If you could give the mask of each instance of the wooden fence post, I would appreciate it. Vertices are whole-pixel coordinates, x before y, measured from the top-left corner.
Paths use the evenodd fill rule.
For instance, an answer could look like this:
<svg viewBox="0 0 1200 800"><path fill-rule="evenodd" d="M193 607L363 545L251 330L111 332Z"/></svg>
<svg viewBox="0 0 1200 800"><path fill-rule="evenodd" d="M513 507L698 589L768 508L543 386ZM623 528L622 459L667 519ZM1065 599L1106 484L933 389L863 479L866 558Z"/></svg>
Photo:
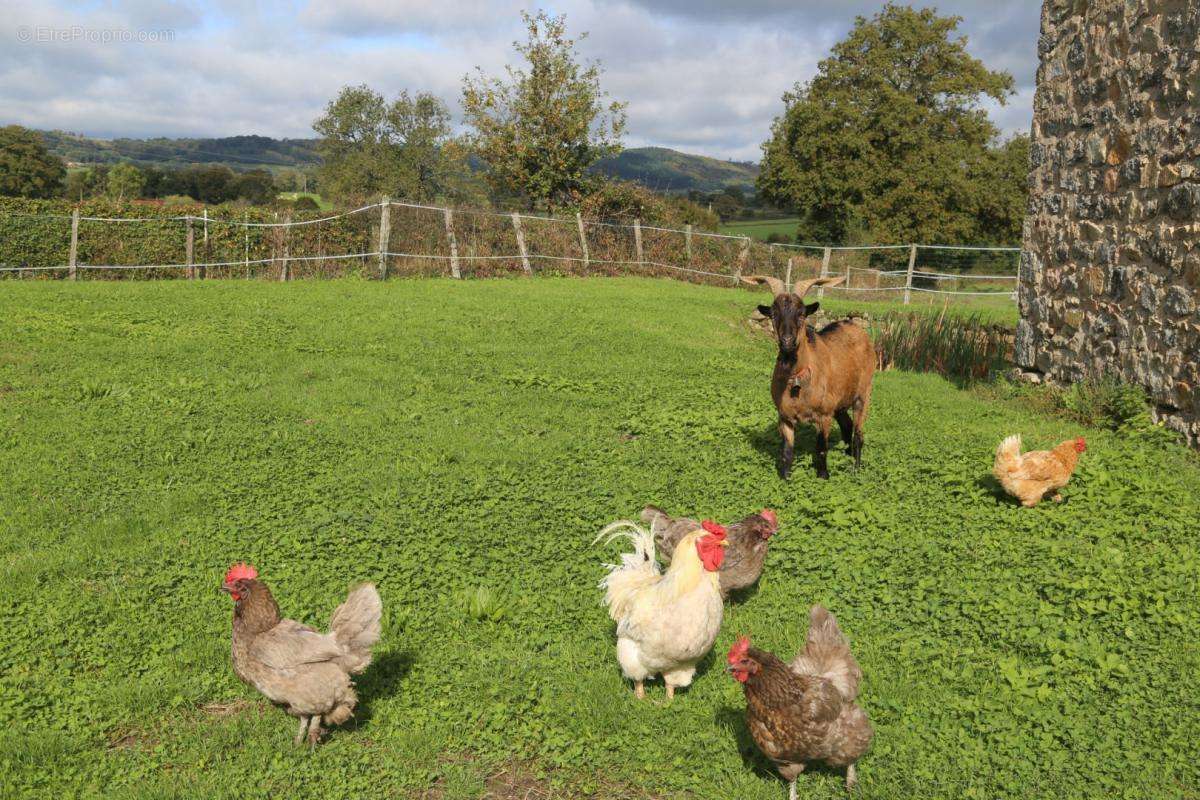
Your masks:
<svg viewBox="0 0 1200 800"><path fill-rule="evenodd" d="M849 288L851 281L851 268L850 259L847 259L846 274L846 279L844 284L844 288Z"/></svg>
<svg viewBox="0 0 1200 800"><path fill-rule="evenodd" d="M906 282L903 303L907 306L910 302L913 279L913 275L917 252L917 244L912 244L910 248L909 261L908 259Z"/></svg>
<svg viewBox="0 0 1200 800"><path fill-rule="evenodd" d="M749 237L743 237L741 247L739 252L734 276L735 282L739 281L748 262L751 241Z"/></svg>
<svg viewBox="0 0 1200 800"><path fill-rule="evenodd" d="M80 212L77 206L72 212L71 235L68 268L69 269L68 276L70 280L77 280L78 233L79 224L80 218Z"/></svg>
<svg viewBox="0 0 1200 800"><path fill-rule="evenodd" d="M831 248L827 246L824 248L821 268L819 277L824 278L828 276L831 257ZM825 288L822 286L818 288L818 298L823 298L825 293Z"/></svg>
<svg viewBox="0 0 1200 800"><path fill-rule="evenodd" d="M444 212L444 221L446 233L449 245L451 273L453 278L457 279L461 279L461 275L456 238L453 226L452 209L448 208Z"/></svg>
<svg viewBox="0 0 1200 800"><path fill-rule="evenodd" d="M523 268L527 275L532 273L520 220L520 215L516 212L512 212L512 219Z"/></svg>
<svg viewBox="0 0 1200 800"><path fill-rule="evenodd" d="M685 247L687 262L690 267L692 260L692 247L693 225L690 223L686 225L685 232Z"/></svg>
<svg viewBox="0 0 1200 800"><path fill-rule="evenodd" d="M186 278L191 279L196 279L196 272L194 264L194 234L193 221L191 215L188 215L186 222L186 242L185 247L186 269Z"/></svg>
<svg viewBox="0 0 1200 800"><path fill-rule="evenodd" d="M244 212L244 260L245 278L250 279L249 250L249 217L248 210Z"/></svg>
<svg viewBox="0 0 1200 800"><path fill-rule="evenodd" d="M637 261L639 265L644 263L643 246L640 218L635 218L634 223L635 244Z"/></svg>
<svg viewBox="0 0 1200 800"><path fill-rule="evenodd" d="M590 258L584 224L580 212L575 213L583 258L583 267L585 274L588 271Z"/></svg>
<svg viewBox="0 0 1200 800"><path fill-rule="evenodd" d="M289 248L291 217L291 214L289 211L285 216L282 231L282 254L279 281L285 281L289 280L289 268L288 264L289 256Z"/></svg>
<svg viewBox="0 0 1200 800"><path fill-rule="evenodd" d="M785 289L790 292L792 284L793 257L789 256L786 263L785 284Z"/></svg>
<svg viewBox="0 0 1200 800"><path fill-rule="evenodd" d="M203 264L211 263L209 247L208 228L208 216L207 207L203 211L203 229L202 233L203 251ZM205 278L207 274L207 266L201 266L199 269L199 278Z"/></svg>
<svg viewBox="0 0 1200 800"><path fill-rule="evenodd" d="M378 245L378 261L380 280L388 278L388 258L387 254L390 241L390 197L384 196L381 203L381 214Z"/></svg>

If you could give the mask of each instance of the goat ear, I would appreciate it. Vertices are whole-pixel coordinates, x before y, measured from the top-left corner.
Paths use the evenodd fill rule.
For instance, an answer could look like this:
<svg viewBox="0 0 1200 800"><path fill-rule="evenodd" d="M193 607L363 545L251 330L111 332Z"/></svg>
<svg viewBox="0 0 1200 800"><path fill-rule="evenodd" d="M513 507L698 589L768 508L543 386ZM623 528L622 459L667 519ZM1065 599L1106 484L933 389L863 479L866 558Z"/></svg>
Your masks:
<svg viewBox="0 0 1200 800"><path fill-rule="evenodd" d="M772 313L772 307L767 305L758 305L757 308L762 315L766 317L770 317Z"/></svg>
<svg viewBox="0 0 1200 800"><path fill-rule="evenodd" d="M818 310L820 306L820 302L815 302L805 306L805 311L806 315L812 315Z"/></svg>

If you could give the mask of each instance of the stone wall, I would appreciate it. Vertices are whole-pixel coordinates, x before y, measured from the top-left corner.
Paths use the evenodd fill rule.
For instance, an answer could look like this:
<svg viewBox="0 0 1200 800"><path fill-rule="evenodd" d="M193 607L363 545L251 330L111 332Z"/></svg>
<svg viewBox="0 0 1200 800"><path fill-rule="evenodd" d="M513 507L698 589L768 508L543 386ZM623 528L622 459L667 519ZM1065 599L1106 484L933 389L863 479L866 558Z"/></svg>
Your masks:
<svg viewBox="0 0 1200 800"><path fill-rule="evenodd" d="M1200 0L1044 0L1032 140L1029 215L1025 223L1016 358L1019 364L1062 383L1109 371L1146 388L1160 418L1195 444L1200 443L1200 122Z"/></svg>

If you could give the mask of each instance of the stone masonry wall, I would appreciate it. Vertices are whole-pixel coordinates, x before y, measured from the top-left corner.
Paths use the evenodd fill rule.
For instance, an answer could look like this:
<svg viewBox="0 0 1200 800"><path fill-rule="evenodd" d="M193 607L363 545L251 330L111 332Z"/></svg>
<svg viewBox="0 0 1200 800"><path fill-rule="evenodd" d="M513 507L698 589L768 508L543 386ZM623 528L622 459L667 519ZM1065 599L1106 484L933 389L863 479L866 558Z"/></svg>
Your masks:
<svg viewBox="0 0 1200 800"><path fill-rule="evenodd" d="M1030 207L1025 225L1019 301L1021 316L1016 339L1016 362L1062 383L1109 371L1146 388L1162 421L1200 444L1200 126L1200 0L1044 0L1031 154Z"/></svg>

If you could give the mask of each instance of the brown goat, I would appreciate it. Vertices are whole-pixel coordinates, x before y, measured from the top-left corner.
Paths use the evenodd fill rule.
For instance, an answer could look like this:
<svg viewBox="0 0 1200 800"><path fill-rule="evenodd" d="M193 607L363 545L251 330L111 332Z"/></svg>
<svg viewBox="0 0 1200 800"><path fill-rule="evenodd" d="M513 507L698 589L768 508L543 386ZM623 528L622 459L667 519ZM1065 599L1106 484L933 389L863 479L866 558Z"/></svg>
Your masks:
<svg viewBox="0 0 1200 800"><path fill-rule="evenodd" d="M771 385L772 396L779 414L779 427L784 443L779 469L782 478L790 477L794 453L794 434L797 421L815 425L817 436L813 462L818 478L828 478L827 460L828 436L832 421L836 418L844 441L857 466L861 464L864 425L869 405L876 355L867 333L853 322L839 321L828 324L818 332L806 323L807 317L818 309L820 303L804 304L803 295L813 287L835 285L845 278L820 278L799 282L790 293L783 282L771 276L743 276L744 283L768 285L776 296L771 306L759 305L760 312L771 318L779 348Z"/></svg>

